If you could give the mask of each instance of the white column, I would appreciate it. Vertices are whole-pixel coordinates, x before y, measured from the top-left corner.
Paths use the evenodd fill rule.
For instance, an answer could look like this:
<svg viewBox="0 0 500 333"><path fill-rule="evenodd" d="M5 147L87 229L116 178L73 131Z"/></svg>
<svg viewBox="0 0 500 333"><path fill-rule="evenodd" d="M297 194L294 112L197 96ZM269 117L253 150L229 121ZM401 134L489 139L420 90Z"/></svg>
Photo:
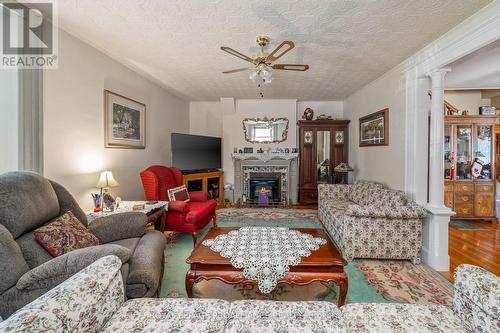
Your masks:
<svg viewBox="0 0 500 333"><path fill-rule="evenodd" d="M431 79L431 87L432 95L431 106L429 168L429 202L427 208L431 213L424 223L423 238L423 260L431 267L439 271L449 271L448 240L448 225L451 217L454 213L444 205L444 78L449 69L437 69L427 74Z"/></svg>
<svg viewBox="0 0 500 333"><path fill-rule="evenodd" d="M434 206L444 206L444 76L450 69L438 69L428 74L431 78L431 90L432 94L431 101L430 143L429 184L429 203Z"/></svg>

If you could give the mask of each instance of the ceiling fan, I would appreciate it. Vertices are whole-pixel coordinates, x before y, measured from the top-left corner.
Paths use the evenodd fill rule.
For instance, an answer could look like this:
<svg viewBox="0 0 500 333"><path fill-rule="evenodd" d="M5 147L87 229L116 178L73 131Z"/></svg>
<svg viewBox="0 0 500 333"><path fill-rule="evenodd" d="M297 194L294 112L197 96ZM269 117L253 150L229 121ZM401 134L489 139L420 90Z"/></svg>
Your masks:
<svg viewBox="0 0 500 333"><path fill-rule="evenodd" d="M295 64L272 64L278 59L295 47L294 43L291 41L284 41L274 50L270 53L264 51L270 42L270 38L266 36L257 36L256 40L257 44L261 47L261 51L252 57L247 56L229 47L223 46L222 45L221 50L251 63L255 66L224 71L223 74L229 74L249 70L249 78L254 81L259 80L266 84L270 83L273 78L273 70L305 71L309 69L309 65Z"/></svg>

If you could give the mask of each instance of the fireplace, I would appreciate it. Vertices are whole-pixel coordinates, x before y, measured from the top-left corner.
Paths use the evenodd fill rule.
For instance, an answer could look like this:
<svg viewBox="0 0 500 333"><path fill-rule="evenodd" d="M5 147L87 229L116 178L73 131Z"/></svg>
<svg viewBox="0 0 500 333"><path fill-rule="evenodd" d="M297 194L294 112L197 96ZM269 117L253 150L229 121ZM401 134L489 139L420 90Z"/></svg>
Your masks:
<svg viewBox="0 0 500 333"><path fill-rule="evenodd" d="M232 155L234 163L234 195L236 199L236 203L244 207L254 206L265 207L288 207L297 202L297 192L298 176L297 153L262 153L252 154L238 153ZM267 193L268 205L265 204L264 196L260 194L261 202L259 206L259 194L264 186L264 193Z"/></svg>
<svg viewBox="0 0 500 333"><path fill-rule="evenodd" d="M250 173L249 184L249 201L260 206L275 205L282 203L281 196L281 173Z"/></svg>

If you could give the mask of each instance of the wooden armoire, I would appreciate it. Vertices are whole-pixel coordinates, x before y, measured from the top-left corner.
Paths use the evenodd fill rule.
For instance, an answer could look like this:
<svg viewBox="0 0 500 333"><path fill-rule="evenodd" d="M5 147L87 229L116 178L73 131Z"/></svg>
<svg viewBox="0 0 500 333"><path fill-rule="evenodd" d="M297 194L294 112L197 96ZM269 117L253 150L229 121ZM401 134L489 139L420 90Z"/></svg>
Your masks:
<svg viewBox="0 0 500 333"><path fill-rule="evenodd" d="M317 185L320 183L340 182L345 181L345 174L334 173L334 168L341 163L348 161L348 130L349 120L300 120L297 124L299 128L299 151L300 155L299 178L299 200L301 204L313 204L318 202L318 194Z"/></svg>
<svg viewBox="0 0 500 333"><path fill-rule="evenodd" d="M478 115L480 116L445 116L444 140L445 187L444 198L445 205L452 209L456 213L455 218L462 219L483 219L496 220L495 157L495 140L494 129L496 116Z"/></svg>

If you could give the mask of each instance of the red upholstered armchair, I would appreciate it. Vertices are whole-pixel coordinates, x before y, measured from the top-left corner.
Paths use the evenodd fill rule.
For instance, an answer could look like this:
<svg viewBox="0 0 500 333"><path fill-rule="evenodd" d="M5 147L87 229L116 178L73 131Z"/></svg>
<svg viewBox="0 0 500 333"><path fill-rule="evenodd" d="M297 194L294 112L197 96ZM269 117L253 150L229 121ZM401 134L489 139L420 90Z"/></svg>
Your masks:
<svg viewBox="0 0 500 333"><path fill-rule="evenodd" d="M215 200L207 200L207 194L201 191L189 192L190 202L176 201L169 202L166 221L166 231L188 232L192 234L194 242L196 246L196 232L206 226L212 219L216 228L216 217L215 212L217 204ZM182 173L178 168L154 165L141 172L140 174L145 194L147 200L154 200L169 201L167 191L172 188L182 185Z"/></svg>

